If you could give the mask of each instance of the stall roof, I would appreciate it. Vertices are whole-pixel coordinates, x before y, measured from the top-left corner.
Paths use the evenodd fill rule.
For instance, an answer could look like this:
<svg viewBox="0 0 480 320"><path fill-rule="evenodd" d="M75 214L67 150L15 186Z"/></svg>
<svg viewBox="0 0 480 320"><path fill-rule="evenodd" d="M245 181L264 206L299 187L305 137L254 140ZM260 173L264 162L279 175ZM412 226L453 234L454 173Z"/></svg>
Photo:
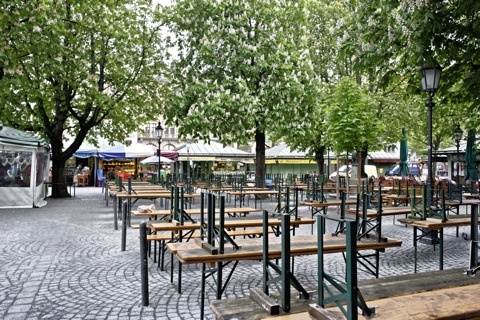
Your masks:
<svg viewBox="0 0 480 320"><path fill-rule="evenodd" d="M195 157L200 158L212 158L209 160L218 160L241 159L250 159L254 157L254 153L250 153L228 146L224 146L220 143L211 140L209 144L203 141L199 141L194 143L190 144L187 154L187 148L186 144L174 150L178 152L180 157L183 157L178 160L186 160L185 157L190 157L190 160L195 160Z"/></svg>
<svg viewBox="0 0 480 320"><path fill-rule="evenodd" d="M368 152L368 159L373 161L376 162L388 162L390 163L395 162L399 162L400 160L400 154L395 152L378 151L374 151L372 152Z"/></svg>
<svg viewBox="0 0 480 320"><path fill-rule="evenodd" d="M306 158L306 154L297 150L291 150L290 147L285 144L280 144L280 145L270 148L265 151L265 156L267 159L276 158L289 158L287 159L298 158L302 159Z"/></svg>
<svg viewBox="0 0 480 320"><path fill-rule="evenodd" d="M2 144L20 146L36 148L39 147L44 147L48 149L50 148L49 145L43 138L37 137L29 133L18 130L10 127L0 125L0 143Z"/></svg>

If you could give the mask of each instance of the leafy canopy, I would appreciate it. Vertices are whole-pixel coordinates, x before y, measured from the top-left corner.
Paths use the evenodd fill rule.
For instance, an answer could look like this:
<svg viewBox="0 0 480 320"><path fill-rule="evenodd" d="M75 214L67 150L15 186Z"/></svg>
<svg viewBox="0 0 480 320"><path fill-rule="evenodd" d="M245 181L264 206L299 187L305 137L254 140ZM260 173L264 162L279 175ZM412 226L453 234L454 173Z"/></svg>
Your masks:
<svg viewBox="0 0 480 320"><path fill-rule="evenodd" d="M294 134L307 119L314 107L318 83L315 77L307 44L306 13L303 1L258 1L254 0L242 1L181 0L164 9L164 19L171 35L168 39L170 46L178 51L173 57L170 72L166 76L168 80L168 90L166 94L166 114L167 120L182 128L181 134L206 139L217 138L226 143L234 142L247 143L258 133L276 132L282 128L289 128Z"/></svg>

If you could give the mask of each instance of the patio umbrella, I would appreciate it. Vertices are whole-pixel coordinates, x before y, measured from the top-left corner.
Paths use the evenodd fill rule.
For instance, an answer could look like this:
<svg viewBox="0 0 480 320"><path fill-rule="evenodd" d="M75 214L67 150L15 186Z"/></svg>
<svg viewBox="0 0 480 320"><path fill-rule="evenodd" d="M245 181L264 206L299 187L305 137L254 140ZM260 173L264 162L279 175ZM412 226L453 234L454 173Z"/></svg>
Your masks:
<svg viewBox="0 0 480 320"><path fill-rule="evenodd" d="M408 145L405 128L402 128L402 137L400 141L400 155L399 172L402 177L404 176L408 176L409 175L408 168Z"/></svg>
<svg viewBox="0 0 480 320"><path fill-rule="evenodd" d="M469 130L468 133L466 149L466 154L465 159L466 165L465 176L465 180L469 179L474 181L478 180L478 177L476 165L476 153L475 146L476 134L476 130Z"/></svg>
<svg viewBox="0 0 480 320"><path fill-rule="evenodd" d="M159 162L158 156L151 156L141 161L140 163L145 164L158 164ZM174 161L168 158L161 156L160 159L160 163L170 163L174 162Z"/></svg>

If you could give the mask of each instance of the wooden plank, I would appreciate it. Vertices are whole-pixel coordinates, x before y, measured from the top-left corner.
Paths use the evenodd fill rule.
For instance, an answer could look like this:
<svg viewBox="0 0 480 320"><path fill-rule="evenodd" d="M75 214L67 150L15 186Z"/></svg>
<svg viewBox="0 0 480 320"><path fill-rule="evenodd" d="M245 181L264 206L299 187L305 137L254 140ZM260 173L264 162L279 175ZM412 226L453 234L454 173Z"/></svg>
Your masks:
<svg viewBox="0 0 480 320"><path fill-rule="evenodd" d="M149 222L147 226L154 231L168 231L191 230L196 230L200 229L200 222L191 223L193 222L186 222L182 225L178 224L165 222ZM263 219L261 218L239 217L227 219L226 218L224 226L226 228L240 228L259 227L263 226ZM314 219L306 218L296 219L292 217L290 222L291 226L314 224L316 220ZM277 218L268 218L268 226L281 226L281 220ZM218 226L220 221L216 220L214 225Z"/></svg>
<svg viewBox="0 0 480 320"><path fill-rule="evenodd" d="M439 230L443 228L462 226L469 226L471 223L471 218L464 218L460 216L455 216L455 218L450 219L444 222L441 221L441 219L434 219L430 218L426 220L418 220L414 221L404 222L403 223L408 225L421 228L425 228L433 230ZM480 217L479 222L480 224Z"/></svg>
<svg viewBox="0 0 480 320"><path fill-rule="evenodd" d="M397 296L402 296L415 293L426 292L441 289L480 284L480 277L469 277L464 274L464 269L448 269L450 270L433 271L380 278L376 278L364 280L360 280L358 285L366 301L370 301ZM254 319L264 319L268 317L266 311L252 303L248 296L243 298L236 298L232 300L218 300L212 301L211 306L218 319L237 319L241 320ZM292 298L290 318L285 319L302 319L302 311L306 311L311 301ZM275 299L280 298L278 293L273 293ZM306 290L308 291L317 290L312 288ZM273 319L284 319L280 317L276 317ZM334 307L333 303L327 307ZM310 316L303 319L312 319ZM280 314L285 314L281 309ZM367 303L370 306L375 304ZM308 316L305 312L303 315ZM381 309L376 311L381 312Z"/></svg>
<svg viewBox="0 0 480 320"><path fill-rule="evenodd" d="M261 209L252 208L248 207L234 208L228 207L230 208L225 208L225 213L228 214L236 213L241 214L246 214L256 212L261 212ZM199 214L200 214L200 209L198 208L196 209L185 209L185 212L190 215ZM220 209L216 209L215 212L216 214L220 213ZM207 212L207 208L205 208L204 213L206 216Z"/></svg>
<svg viewBox="0 0 480 320"><path fill-rule="evenodd" d="M132 210L131 213L136 216L146 216L150 217L159 216L167 216L171 214L170 210L155 210L148 212L141 212L137 210Z"/></svg>
<svg viewBox="0 0 480 320"><path fill-rule="evenodd" d="M341 206L343 202L339 201L330 201L328 202L304 202L301 204L317 208L321 208L337 206ZM346 202L345 200L345 205L356 205L357 201L355 200L347 200Z"/></svg>
<svg viewBox="0 0 480 320"><path fill-rule="evenodd" d="M238 261L245 260L261 260L263 253L263 246L262 239L240 239L235 241L241 247L238 251L231 247L226 247L223 254L216 256L212 256L197 248L191 245L182 247L181 249L177 248L175 254L178 260L185 264L192 264L212 262ZM315 236L295 236L291 238L291 256L317 254L317 237ZM397 247L401 245L403 241L389 239L385 242L376 242L369 239L362 239L357 245L357 250L381 250L392 247ZM325 237L324 253L338 253L346 250L344 237ZM271 238L269 244L269 258L277 258L281 257L282 247L280 238ZM166 247L170 250L170 246Z"/></svg>
<svg viewBox="0 0 480 320"><path fill-rule="evenodd" d="M444 289L383 299L370 301L366 304L378 307L376 319L438 319L447 319L451 320L460 319L472 319L480 317L480 306L476 298L480 296L480 284ZM338 308L328 308L327 310L334 314L342 314ZM359 314L358 319L368 319Z"/></svg>
<svg viewBox="0 0 480 320"><path fill-rule="evenodd" d="M278 303L274 299L267 295L261 290L258 288L251 288L250 291L250 298L252 299L257 303L271 315L278 315L280 311L280 307Z"/></svg>
<svg viewBox="0 0 480 320"><path fill-rule="evenodd" d="M202 249L207 251L210 255L216 255L220 252L218 252L219 249L208 243L203 240L199 239L194 239L194 243Z"/></svg>

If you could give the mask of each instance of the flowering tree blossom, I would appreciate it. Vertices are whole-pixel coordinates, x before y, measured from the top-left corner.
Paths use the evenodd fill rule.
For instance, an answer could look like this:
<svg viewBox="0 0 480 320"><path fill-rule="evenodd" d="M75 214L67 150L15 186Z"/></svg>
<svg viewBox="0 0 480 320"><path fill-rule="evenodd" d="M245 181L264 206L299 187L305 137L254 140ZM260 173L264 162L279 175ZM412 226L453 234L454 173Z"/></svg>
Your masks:
<svg viewBox="0 0 480 320"><path fill-rule="evenodd" d="M161 104L158 76L163 64L163 57L150 0L94 1L9 0L1 2L0 10L0 120L8 125L40 134L50 142L52 150L52 169L53 189L52 196L57 197L67 196L65 164L86 138L94 142L100 135L111 140L122 140L131 132L138 129L138 125L158 115ZM65 136L75 137L74 142L66 149L63 144Z"/></svg>
<svg viewBox="0 0 480 320"><path fill-rule="evenodd" d="M264 185L265 165L265 145L266 135L288 129L292 135L301 134L305 128L301 126L312 113L319 86L315 76L308 47L307 14L304 1L278 0L261 1L253 0L227 0L223 1L201 0L178 0L163 9L163 16L168 32L168 42L176 53L171 58L170 72L165 75L167 82L165 98L166 109L165 114L169 122L181 127L181 134L208 140L215 137L224 143L248 143L253 138L256 142L256 182L258 186Z"/></svg>

